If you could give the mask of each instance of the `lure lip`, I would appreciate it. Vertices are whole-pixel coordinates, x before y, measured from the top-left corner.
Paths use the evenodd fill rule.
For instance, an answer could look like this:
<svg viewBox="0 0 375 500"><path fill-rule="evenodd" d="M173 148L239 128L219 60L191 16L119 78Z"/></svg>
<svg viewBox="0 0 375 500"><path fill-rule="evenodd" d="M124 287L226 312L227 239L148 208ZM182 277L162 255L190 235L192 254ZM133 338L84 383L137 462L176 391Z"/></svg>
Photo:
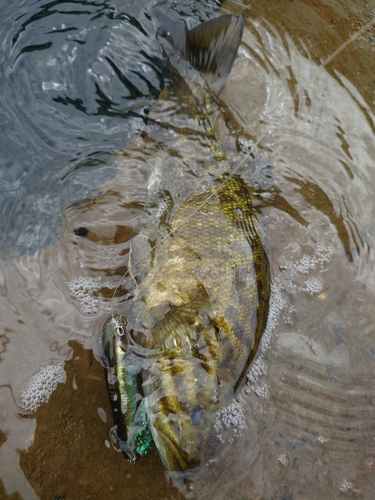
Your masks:
<svg viewBox="0 0 375 500"><path fill-rule="evenodd" d="M103 345L103 337L111 332L106 333L106 329L111 325L116 328L120 327L120 328L124 329L124 333L118 333L114 332L120 341L123 338L121 345L124 351L130 349L132 353L141 359L151 359L159 356L163 354L163 349L159 348L153 348L145 347L140 344L135 340L131 330L127 329L128 322L125 316L120 313L116 313L109 317L104 323L102 332L101 337L101 342Z"/></svg>

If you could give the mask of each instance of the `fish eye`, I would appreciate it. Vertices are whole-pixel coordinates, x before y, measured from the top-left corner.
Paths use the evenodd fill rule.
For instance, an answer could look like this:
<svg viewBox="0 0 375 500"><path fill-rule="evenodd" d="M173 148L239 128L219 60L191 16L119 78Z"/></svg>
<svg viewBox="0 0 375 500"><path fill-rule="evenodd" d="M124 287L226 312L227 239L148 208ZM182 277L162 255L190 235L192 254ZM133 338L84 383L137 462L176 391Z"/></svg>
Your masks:
<svg viewBox="0 0 375 500"><path fill-rule="evenodd" d="M191 416L191 420L194 427L199 427L202 421L203 417L203 412L202 408L198 405L193 410Z"/></svg>
<svg viewBox="0 0 375 500"><path fill-rule="evenodd" d="M125 334L125 330L124 330L123 326L119 325L116 327L116 331L117 335L121 337L122 336Z"/></svg>

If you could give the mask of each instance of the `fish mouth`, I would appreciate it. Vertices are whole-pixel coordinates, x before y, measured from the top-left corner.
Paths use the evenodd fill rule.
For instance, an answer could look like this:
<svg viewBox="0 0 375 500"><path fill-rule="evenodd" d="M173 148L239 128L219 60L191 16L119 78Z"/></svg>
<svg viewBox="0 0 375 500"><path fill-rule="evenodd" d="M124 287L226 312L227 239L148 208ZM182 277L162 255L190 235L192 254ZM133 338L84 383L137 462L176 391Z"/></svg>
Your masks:
<svg viewBox="0 0 375 500"><path fill-rule="evenodd" d="M180 413L168 414L161 412L153 415L149 421L151 431L162 462L167 470L185 472L201 467L212 454L216 452L220 444L216 434L214 425L215 421L215 414L210 411L194 411L191 413Z"/></svg>
<svg viewBox="0 0 375 500"><path fill-rule="evenodd" d="M158 444L158 449L163 451L158 453L166 469L173 471L179 471L181 472L197 468L201 465L201 460L192 456L187 452L182 449L180 444L175 436L171 436L162 431L158 431L157 436L153 438Z"/></svg>

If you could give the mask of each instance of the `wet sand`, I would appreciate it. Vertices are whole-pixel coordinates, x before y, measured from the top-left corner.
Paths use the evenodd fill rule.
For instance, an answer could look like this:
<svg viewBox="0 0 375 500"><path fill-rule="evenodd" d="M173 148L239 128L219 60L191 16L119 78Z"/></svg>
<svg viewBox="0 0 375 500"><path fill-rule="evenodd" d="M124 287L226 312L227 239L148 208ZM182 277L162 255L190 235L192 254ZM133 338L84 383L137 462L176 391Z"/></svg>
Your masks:
<svg viewBox="0 0 375 500"><path fill-rule="evenodd" d="M179 500L184 497L165 479L164 469L155 450L151 450L148 454L132 464L113 448L104 445L105 439L109 443L109 431L113 424L109 402L102 368L92 355L92 351L86 350L75 341L69 344L73 348L72 359L64 364L68 380L64 384L60 384L52 395L48 405L44 405L30 418L36 418L37 426L33 445L20 453L20 464L28 480L37 494L42 499L66 500L99 499L137 498L137 500L155 499L167 499ZM98 413L98 408L102 408L107 416L107 423L103 422ZM14 496L4 498L18 498Z"/></svg>
<svg viewBox="0 0 375 500"><path fill-rule="evenodd" d="M342 50L326 66L327 71L334 75L336 70L345 77L360 91L361 95L371 107L375 110L375 98L374 89L375 81L374 72L369 69L375 67L375 24L369 27L363 34L344 47L348 40L368 22L375 17L372 2L360 2L349 0L338 2L330 2L326 0L293 0L282 2L275 0L261 2L254 0L250 0L246 2L227 2L222 5L224 9L236 14L241 14L246 18L268 22L280 31L289 34L299 50L303 53L307 50L309 54L317 64L323 63L342 46ZM291 74L291 86L295 83Z"/></svg>

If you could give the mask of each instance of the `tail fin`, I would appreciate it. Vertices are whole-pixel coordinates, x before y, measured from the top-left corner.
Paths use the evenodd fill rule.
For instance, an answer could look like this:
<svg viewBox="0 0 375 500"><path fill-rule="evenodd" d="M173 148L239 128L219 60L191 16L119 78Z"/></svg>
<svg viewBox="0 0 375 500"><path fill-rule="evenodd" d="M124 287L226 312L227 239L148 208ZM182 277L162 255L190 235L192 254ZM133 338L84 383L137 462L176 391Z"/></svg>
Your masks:
<svg viewBox="0 0 375 500"><path fill-rule="evenodd" d="M225 15L203 23L189 31L184 21L173 21L157 11L156 15L159 25L157 32L158 39L166 39L171 48L180 53L182 57L188 61L192 67L200 72L213 92L219 95L227 80L239 47L243 32L244 24L242 16Z"/></svg>

